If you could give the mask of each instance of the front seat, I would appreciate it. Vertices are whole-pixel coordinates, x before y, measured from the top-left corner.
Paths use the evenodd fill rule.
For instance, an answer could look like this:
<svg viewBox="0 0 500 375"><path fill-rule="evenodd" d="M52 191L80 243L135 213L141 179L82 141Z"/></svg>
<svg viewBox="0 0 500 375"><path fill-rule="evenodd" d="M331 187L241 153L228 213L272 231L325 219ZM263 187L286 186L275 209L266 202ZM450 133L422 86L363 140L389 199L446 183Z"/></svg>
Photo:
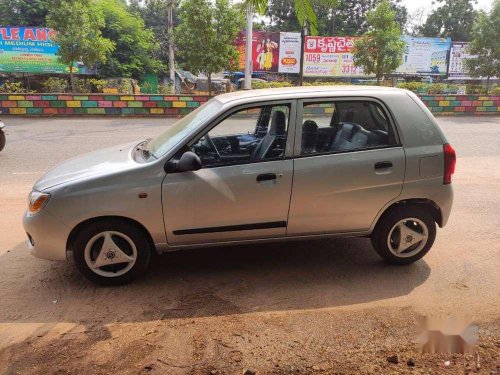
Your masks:
<svg viewBox="0 0 500 375"><path fill-rule="evenodd" d="M252 154L252 160L261 160L268 156L269 151L273 148L273 146L279 143L283 143L283 152L284 150L284 145L286 142L286 116L284 112L280 111L276 111L273 115L271 120L271 124L268 133L264 136L260 142L254 150Z"/></svg>
<svg viewBox="0 0 500 375"><path fill-rule="evenodd" d="M312 153L316 151L316 147L318 136L318 126L315 121L310 120L306 120L303 125L302 132L302 153L305 154Z"/></svg>

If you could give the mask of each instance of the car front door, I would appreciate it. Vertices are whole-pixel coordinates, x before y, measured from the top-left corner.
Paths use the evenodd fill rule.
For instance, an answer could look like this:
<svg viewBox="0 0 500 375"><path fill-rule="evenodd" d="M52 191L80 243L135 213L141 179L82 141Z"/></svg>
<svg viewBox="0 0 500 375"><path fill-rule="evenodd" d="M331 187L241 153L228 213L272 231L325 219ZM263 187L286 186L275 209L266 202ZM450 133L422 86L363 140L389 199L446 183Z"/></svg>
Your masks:
<svg viewBox="0 0 500 375"><path fill-rule="evenodd" d="M293 100L238 107L230 110L211 124L200 134L188 142L183 151L190 150L199 156L202 162L201 170L178 173L167 173L162 186L162 202L168 243L175 246L245 240L285 236L293 175L293 147L296 104ZM257 124L262 128L262 118L268 118L267 134L258 136L255 131Z"/></svg>
<svg viewBox="0 0 500 375"><path fill-rule="evenodd" d="M340 100L299 101L297 121L294 178L287 235L295 235L352 232L362 232L368 230L381 209L401 193L405 174L405 153L400 143L393 123L385 106L381 103L372 99L348 98Z"/></svg>

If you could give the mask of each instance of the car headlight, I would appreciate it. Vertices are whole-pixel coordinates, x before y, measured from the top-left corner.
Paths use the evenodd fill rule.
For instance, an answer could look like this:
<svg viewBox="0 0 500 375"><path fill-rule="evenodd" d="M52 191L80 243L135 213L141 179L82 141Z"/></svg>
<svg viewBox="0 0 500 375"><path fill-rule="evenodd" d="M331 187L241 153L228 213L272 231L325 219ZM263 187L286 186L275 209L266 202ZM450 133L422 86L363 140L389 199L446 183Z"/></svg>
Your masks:
<svg viewBox="0 0 500 375"><path fill-rule="evenodd" d="M29 215L34 215L40 212L50 199L50 194L46 193L39 192L34 190L30 194L28 200L28 211Z"/></svg>

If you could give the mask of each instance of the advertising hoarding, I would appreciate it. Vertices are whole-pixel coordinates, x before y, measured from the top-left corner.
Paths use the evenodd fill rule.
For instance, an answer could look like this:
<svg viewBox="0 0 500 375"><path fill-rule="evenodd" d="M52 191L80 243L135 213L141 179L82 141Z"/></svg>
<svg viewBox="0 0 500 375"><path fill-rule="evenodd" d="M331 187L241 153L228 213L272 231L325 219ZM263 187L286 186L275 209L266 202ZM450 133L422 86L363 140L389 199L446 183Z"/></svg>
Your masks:
<svg viewBox="0 0 500 375"><path fill-rule="evenodd" d="M354 65L353 56L352 51L356 37L323 37L316 36L312 37L306 37L304 51L304 76L313 77L365 77L363 69Z"/></svg>
<svg viewBox="0 0 500 375"><path fill-rule="evenodd" d="M260 72L299 73L300 69L300 58L301 44L300 33L284 32L283 33L277 32L252 32L252 60L253 72ZM246 46L246 36L245 32L240 32L236 41L236 48L239 54L239 58L238 65L240 70L244 70L245 66Z"/></svg>
<svg viewBox="0 0 500 375"><path fill-rule="evenodd" d="M31 73L59 73L57 74L69 73L69 67L59 62L57 54L59 47L53 42L54 30L48 28L28 27L0 27L0 72L12 73L16 72ZM76 74L89 74L88 69L81 64L74 63L74 70Z"/></svg>
<svg viewBox="0 0 500 375"><path fill-rule="evenodd" d="M447 74L448 59L448 55L451 45L451 38L431 38L404 36L403 39L406 43L406 49L403 55L403 63L396 69L395 73L405 75L441 75L443 76Z"/></svg>
<svg viewBox="0 0 500 375"><path fill-rule="evenodd" d="M253 71L258 72L278 72L279 60L279 54L280 32L275 32L271 33L265 32L253 32L252 49L252 53Z"/></svg>
<svg viewBox="0 0 500 375"><path fill-rule="evenodd" d="M279 61L278 72L283 73L300 73L301 40L301 34L299 33L285 32L280 33L279 56Z"/></svg>
<svg viewBox="0 0 500 375"><path fill-rule="evenodd" d="M469 43L463 42L453 42L451 46L448 73L449 78L462 79L471 79L467 71L466 67L464 63L464 59L475 57L473 55L469 54L468 49Z"/></svg>

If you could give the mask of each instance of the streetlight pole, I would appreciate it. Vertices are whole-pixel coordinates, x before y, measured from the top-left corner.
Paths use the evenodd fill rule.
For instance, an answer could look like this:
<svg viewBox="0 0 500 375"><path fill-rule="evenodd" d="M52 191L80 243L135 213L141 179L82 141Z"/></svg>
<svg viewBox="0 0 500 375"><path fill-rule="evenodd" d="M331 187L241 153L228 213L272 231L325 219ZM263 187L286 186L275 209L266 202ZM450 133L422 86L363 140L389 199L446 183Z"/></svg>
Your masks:
<svg viewBox="0 0 500 375"><path fill-rule="evenodd" d="M252 37L253 29L253 7L250 0L247 0L246 28L246 47L245 64L245 68L244 89L248 90L252 88L251 75L252 77L252 45L253 35Z"/></svg>
<svg viewBox="0 0 500 375"><path fill-rule="evenodd" d="M302 28L301 31L301 50L300 61L299 82L299 86L303 86L304 66L305 44L305 39L308 34L307 25L307 23L305 23Z"/></svg>

